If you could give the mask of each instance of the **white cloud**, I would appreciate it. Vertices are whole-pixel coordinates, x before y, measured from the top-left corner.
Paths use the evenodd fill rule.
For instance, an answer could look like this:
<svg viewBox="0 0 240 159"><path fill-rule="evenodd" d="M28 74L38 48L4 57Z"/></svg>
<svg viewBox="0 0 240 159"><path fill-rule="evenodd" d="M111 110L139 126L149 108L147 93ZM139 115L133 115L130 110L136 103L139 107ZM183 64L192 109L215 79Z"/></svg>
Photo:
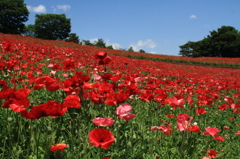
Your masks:
<svg viewBox="0 0 240 159"><path fill-rule="evenodd" d="M98 42L98 38L95 38L88 40L92 43L96 42L97 40Z"/></svg>
<svg viewBox="0 0 240 159"><path fill-rule="evenodd" d="M47 11L45 6L44 5L40 5L36 7L30 6L27 5L27 9L31 12L41 13L45 13Z"/></svg>
<svg viewBox="0 0 240 159"><path fill-rule="evenodd" d="M56 10L61 10L66 11L70 9L72 7L69 5L57 5L56 7L54 6L52 7L54 12L58 11Z"/></svg>
<svg viewBox="0 0 240 159"><path fill-rule="evenodd" d="M157 52L153 51L149 52L152 54L157 54Z"/></svg>
<svg viewBox="0 0 240 159"><path fill-rule="evenodd" d="M110 43L109 39L106 40L106 45L108 46L112 45L113 49L119 50L123 48L122 47L120 44L116 43Z"/></svg>
<svg viewBox="0 0 240 159"><path fill-rule="evenodd" d="M132 47L134 51L138 51L144 47L153 49L154 48L157 46L155 42L150 39L148 39L145 41L140 40L135 44L131 44L130 47Z"/></svg>
<svg viewBox="0 0 240 159"><path fill-rule="evenodd" d="M110 44L114 47L112 48L118 50L122 49L122 46L121 45L116 43L115 43Z"/></svg>
<svg viewBox="0 0 240 159"><path fill-rule="evenodd" d="M197 18L196 15L192 15L188 18L191 19L196 19Z"/></svg>

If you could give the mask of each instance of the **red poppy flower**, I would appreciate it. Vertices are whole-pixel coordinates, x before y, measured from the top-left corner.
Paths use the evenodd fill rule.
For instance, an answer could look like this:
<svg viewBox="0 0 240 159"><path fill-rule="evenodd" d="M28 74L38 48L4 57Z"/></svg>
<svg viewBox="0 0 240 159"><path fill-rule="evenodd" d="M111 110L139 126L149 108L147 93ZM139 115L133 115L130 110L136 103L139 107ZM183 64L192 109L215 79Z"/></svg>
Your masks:
<svg viewBox="0 0 240 159"><path fill-rule="evenodd" d="M80 98L76 95L70 95L68 96L64 99L64 101L63 106L69 108L69 107L80 108L81 106L80 102Z"/></svg>
<svg viewBox="0 0 240 159"><path fill-rule="evenodd" d="M26 111L26 108L20 105L13 103L15 104L10 104L9 107L11 109L15 112L21 112Z"/></svg>
<svg viewBox="0 0 240 159"><path fill-rule="evenodd" d="M240 135L240 131L235 132L237 133L233 133L236 135Z"/></svg>
<svg viewBox="0 0 240 159"><path fill-rule="evenodd" d="M188 131L193 132L193 131L196 132L200 133L200 129L197 125L193 125L189 127L188 130Z"/></svg>
<svg viewBox="0 0 240 159"><path fill-rule="evenodd" d="M44 76L39 78L35 81L37 85L38 86L42 87L42 85L45 85L47 90L52 92L58 90L59 88L57 81L48 76Z"/></svg>
<svg viewBox="0 0 240 159"><path fill-rule="evenodd" d="M42 104L41 104L37 106L32 107L30 111L27 115L26 118L29 119L38 119L42 117L49 116L63 116L67 110L67 108L65 107L63 107L63 105L55 101L51 100L46 103Z"/></svg>
<svg viewBox="0 0 240 159"><path fill-rule="evenodd" d="M174 114L167 114L166 117L170 118L174 118Z"/></svg>
<svg viewBox="0 0 240 159"><path fill-rule="evenodd" d="M58 150L64 151L64 148L68 147L66 144L62 143L60 144L52 145L51 147L51 151L54 152Z"/></svg>
<svg viewBox="0 0 240 159"><path fill-rule="evenodd" d="M228 126L224 126L224 129L230 129L230 127Z"/></svg>
<svg viewBox="0 0 240 159"><path fill-rule="evenodd" d="M99 51L101 52L97 52L95 55L95 58L100 60L104 59L107 55L108 54L104 51Z"/></svg>
<svg viewBox="0 0 240 159"><path fill-rule="evenodd" d="M230 120L234 121L235 119L233 117L229 117Z"/></svg>
<svg viewBox="0 0 240 159"><path fill-rule="evenodd" d="M195 111L198 115L205 114L207 111L202 107L200 107L195 110Z"/></svg>
<svg viewBox="0 0 240 159"><path fill-rule="evenodd" d="M91 144L99 148L101 148L108 149L111 145L115 141L114 136L108 129L98 128L99 129L94 129L90 131L89 136L88 136L90 144Z"/></svg>
<svg viewBox="0 0 240 159"><path fill-rule="evenodd" d="M107 100L104 102L108 105L110 105L114 106L114 105L122 103L126 100L127 100L128 96L126 93L122 92L114 92L112 93L107 96Z"/></svg>
<svg viewBox="0 0 240 159"><path fill-rule="evenodd" d="M208 149L207 152L206 152L209 157L216 158L217 156L217 155L216 151L212 149Z"/></svg>
<svg viewBox="0 0 240 159"><path fill-rule="evenodd" d="M214 139L219 141L223 141L226 140L222 137L218 135L217 134L215 138L214 136Z"/></svg>

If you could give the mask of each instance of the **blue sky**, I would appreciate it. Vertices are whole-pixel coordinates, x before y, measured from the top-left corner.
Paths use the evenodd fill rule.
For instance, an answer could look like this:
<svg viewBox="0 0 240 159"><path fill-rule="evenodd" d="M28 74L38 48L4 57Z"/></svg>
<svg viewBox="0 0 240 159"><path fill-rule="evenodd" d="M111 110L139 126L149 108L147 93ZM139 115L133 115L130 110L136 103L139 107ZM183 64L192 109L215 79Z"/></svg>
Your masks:
<svg viewBox="0 0 240 159"><path fill-rule="evenodd" d="M179 46L191 41L198 41L209 35L209 31L216 30L222 26L231 26L240 31L240 0L37 0L25 0L24 2L30 12L29 19L25 24L35 24L35 14L66 14L66 17L71 19L71 33L76 33L79 37L80 40L88 40L93 41L99 38L103 39L107 45L113 45L115 49L128 49L131 45L136 52L142 49L150 53L170 55L178 55L179 51Z"/></svg>

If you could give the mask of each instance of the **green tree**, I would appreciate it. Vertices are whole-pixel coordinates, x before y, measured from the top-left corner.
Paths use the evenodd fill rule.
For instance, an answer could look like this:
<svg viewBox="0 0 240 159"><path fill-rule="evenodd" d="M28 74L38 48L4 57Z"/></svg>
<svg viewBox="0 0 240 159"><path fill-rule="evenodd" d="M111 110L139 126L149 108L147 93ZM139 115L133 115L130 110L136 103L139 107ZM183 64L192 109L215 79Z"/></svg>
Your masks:
<svg viewBox="0 0 240 159"><path fill-rule="evenodd" d="M179 54L183 56L196 57L197 57L199 53L198 52L196 48L197 44L197 42L188 41L186 44L180 46L180 50L181 49Z"/></svg>
<svg viewBox="0 0 240 159"><path fill-rule="evenodd" d="M93 46L95 45L91 43L90 40L84 40L82 41L84 45L88 45Z"/></svg>
<svg viewBox="0 0 240 159"><path fill-rule="evenodd" d="M24 3L24 0L0 0L0 32L7 34L20 34L24 32L24 21L25 23L28 19L29 12Z"/></svg>
<svg viewBox="0 0 240 159"><path fill-rule="evenodd" d="M106 43L102 40L104 39L98 39L98 41L94 42L94 46L99 47L106 48Z"/></svg>
<svg viewBox="0 0 240 159"><path fill-rule="evenodd" d="M35 27L35 35L37 38L55 40L63 40L67 38L68 37L71 30L71 26L70 19L66 18L65 14L40 14L42 15L36 14Z"/></svg>
<svg viewBox="0 0 240 159"><path fill-rule="evenodd" d="M140 53L144 53L146 52L142 49L140 49L139 51Z"/></svg>
<svg viewBox="0 0 240 159"><path fill-rule="evenodd" d="M35 33L35 25L31 24L30 24L26 26L25 27L24 32L22 34L26 36L30 36L34 37Z"/></svg>
<svg viewBox="0 0 240 159"><path fill-rule="evenodd" d="M210 31L210 35L207 36L207 37L202 40L195 42L190 41L183 45L179 46L180 50L179 54L183 56L198 57L204 56L221 57L240 57L240 32L233 27L229 26L222 26L222 27L217 29L217 30Z"/></svg>
<svg viewBox="0 0 240 159"><path fill-rule="evenodd" d="M209 33L211 34L207 37L210 41L213 53L212 51L212 53L214 56L227 57L240 57L239 48L238 50L240 43L240 32L233 27L229 26L222 26L222 27L217 29L217 31L214 30Z"/></svg>
<svg viewBox="0 0 240 159"><path fill-rule="evenodd" d="M107 46L107 48L112 49L114 49L112 45L108 45L110 46Z"/></svg>
<svg viewBox="0 0 240 159"><path fill-rule="evenodd" d="M68 42L73 42L79 44L79 36L76 35L76 33L70 33L69 36L65 41Z"/></svg>
<svg viewBox="0 0 240 159"><path fill-rule="evenodd" d="M133 48L132 47L131 45L130 48L126 51L130 51L134 52Z"/></svg>

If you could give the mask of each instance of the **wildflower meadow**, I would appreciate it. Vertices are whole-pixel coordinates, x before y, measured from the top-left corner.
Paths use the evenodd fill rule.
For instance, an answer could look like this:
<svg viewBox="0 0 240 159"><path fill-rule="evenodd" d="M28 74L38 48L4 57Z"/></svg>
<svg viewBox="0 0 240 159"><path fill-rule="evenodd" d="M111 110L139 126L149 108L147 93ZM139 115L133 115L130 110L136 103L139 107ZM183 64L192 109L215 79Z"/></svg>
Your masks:
<svg viewBox="0 0 240 159"><path fill-rule="evenodd" d="M240 159L240 153L240 73L240 69L179 64L149 60L129 58L123 55L139 56L143 53L126 52L118 50L106 49L60 41L43 40L18 35L0 34L0 120L0 159L7 159L131 159ZM205 62L213 62L238 64L239 59L209 58ZM189 60L204 61L204 57L200 59L188 59ZM142 56L155 56L146 53Z"/></svg>

